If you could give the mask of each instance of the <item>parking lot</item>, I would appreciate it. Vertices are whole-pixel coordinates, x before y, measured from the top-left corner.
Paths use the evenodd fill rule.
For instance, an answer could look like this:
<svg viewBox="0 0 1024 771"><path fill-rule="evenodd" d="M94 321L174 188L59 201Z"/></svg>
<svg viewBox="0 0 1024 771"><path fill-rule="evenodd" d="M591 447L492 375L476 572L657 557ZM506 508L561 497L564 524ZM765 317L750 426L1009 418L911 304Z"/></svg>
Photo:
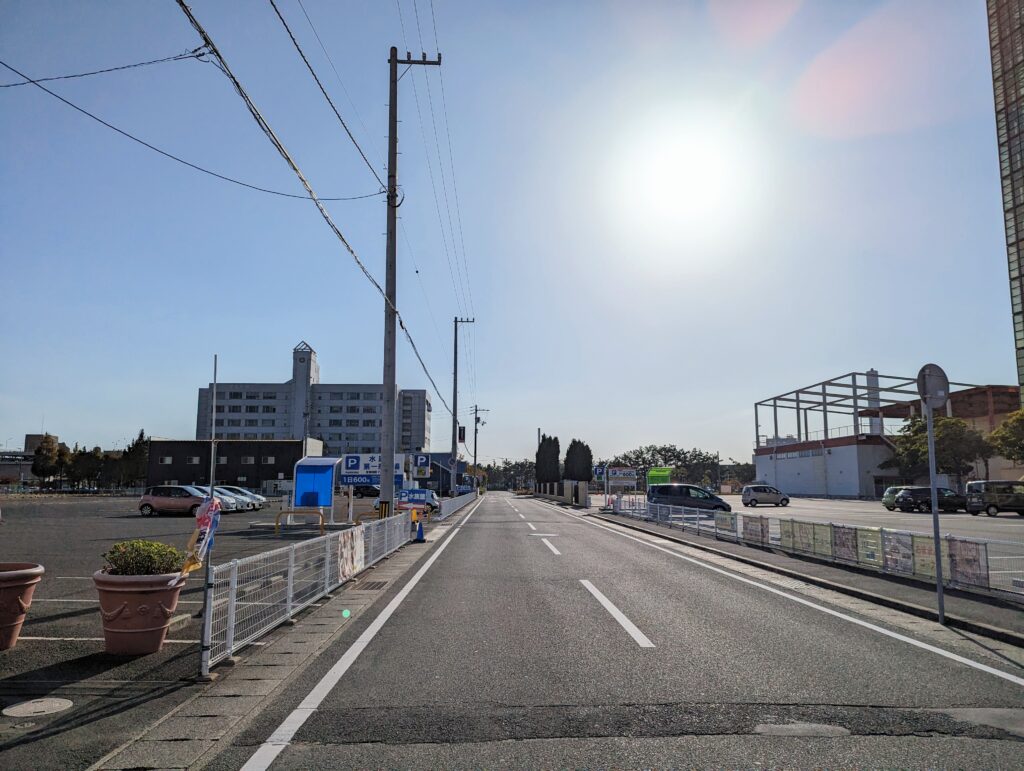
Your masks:
<svg viewBox="0 0 1024 771"><path fill-rule="evenodd" d="M192 573L181 596L164 649L159 653L132 660L103 653L102 626L91 574L103 566L102 554L118 541L136 538L156 540L184 549L195 524L190 516L139 517L137 498L31 496L0 499L4 522L0 526L0 561L37 562L47 571L37 588L17 648L0 654L0 705L46 696L70 699L75 707L46 724L44 732L31 720L0 717L0 750L15 768L40 751L64 768L83 768L81 758L97 758L125 739L117 720L129 708L143 723L157 719L190 695L199 660L199 619L195 617L202 607L202 572ZM215 564L271 549L318 534L312 529L275 536L272 529L250 529L250 521L272 522L280 504L258 511L222 515L214 549ZM358 501L356 511L372 509L372 500Z"/></svg>

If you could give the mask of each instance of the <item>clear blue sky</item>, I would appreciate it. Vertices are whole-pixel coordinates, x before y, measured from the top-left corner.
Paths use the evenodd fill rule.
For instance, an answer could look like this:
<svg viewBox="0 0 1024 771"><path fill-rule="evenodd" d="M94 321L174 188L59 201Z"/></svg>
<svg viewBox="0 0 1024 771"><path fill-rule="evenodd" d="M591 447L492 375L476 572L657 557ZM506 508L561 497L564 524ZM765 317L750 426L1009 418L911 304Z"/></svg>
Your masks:
<svg viewBox="0 0 1024 771"><path fill-rule="evenodd" d="M451 317L474 313L478 322L465 339L459 404L491 408L480 442L483 459L532 455L536 429L589 441L598 457L648 443L674 443L746 458L753 443L753 401L855 369L912 375L927 360L942 364L955 381L1013 384L1015 376L984 3L956 0L695 2L434 2L460 207L447 177L456 235L460 212L466 257L446 258L428 166L432 162L444 230L449 229L426 86L429 81L446 176L449 168L438 72L415 69L400 82L402 217L413 250L399 242L399 305L445 398L451 400ZM286 381L291 347L304 338L318 351L323 382L380 382L383 305L307 201L274 198L200 175L116 135L31 86L0 89L0 441L15 446L42 426L66 441L111 446L138 431L173 437L193 437L197 387L209 380L213 352L220 354L222 380ZM48 84L54 91L151 143L218 172L295 194L302 190L223 77L211 64L185 61ZM269 5L194 1L192 8L321 196L370 194L378 188L317 90ZM0 57L36 78L174 55L200 43L174 2L61 2L6 0L0 10ZM278 0L283 12L375 167L384 167L388 46L419 53L415 10L429 54L435 50L429 0L401 0L408 46L395 3L303 1L346 84L346 98L295 0ZM335 220L376 276L383 278L385 208L379 199L329 204ZM399 381L404 388L428 385L404 341L399 347ZM434 449L444 449L451 429L435 396Z"/></svg>

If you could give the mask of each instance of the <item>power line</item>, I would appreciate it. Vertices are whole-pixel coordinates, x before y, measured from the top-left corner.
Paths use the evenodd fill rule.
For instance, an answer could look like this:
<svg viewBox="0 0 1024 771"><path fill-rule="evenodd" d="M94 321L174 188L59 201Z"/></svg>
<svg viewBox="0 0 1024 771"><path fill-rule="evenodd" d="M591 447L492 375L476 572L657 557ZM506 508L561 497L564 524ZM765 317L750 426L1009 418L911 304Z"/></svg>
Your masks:
<svg viewBox="0 0 1024 771"><path fill-rule="evenodd" d="M318 197L303 173L271 128L239 81L231 71L223 56L183 0L176 0L179 6L203 41L209 48L211 53L218 61L223 71L244 103L257 124L292 170L307 191L309 199L315 204L323 219L354 260L362 272L396 315L397 320L420 365L445 408L452 414L452 409L441 394L420 353L399 311L359 257L335 223L326 208Z"/></svg>
<svg viewBox="0 0 1024 771"><path fill-rule="evenodd" d="M37 82L6 62L0 60L0 64L63 103L106 127L139 144L165 157L203 173L222 180L254 190L277 196L296 199L307 199L308 196L287 193L258 186L221 174L200 166L159 148L114 125L68 100ZM341 201L358 200L383 195L385 191L379 191L374 193L347 197L334 197L321 199L327 201Z"/></svg>
<svg viewBox="0 0 1024 771"><path fill-rule="evenodd" d="M112 72L147 66L160 63L190 59L201 59L207 53L204 45L190 51L168 57L98 70L81 73L33 79L27 78L19 82L0 84L0 88L14 87L56 80L73 79Z"/></svg>
<svg viewBox="0 0 1024 771"><path fill-rule="evenodd" d="M334 104L291 30L274 0L269 0L270 4L274 10L289 36L293 44L335 115L366 165L381 186L386 189L386 185L372 165Z"/></svg>

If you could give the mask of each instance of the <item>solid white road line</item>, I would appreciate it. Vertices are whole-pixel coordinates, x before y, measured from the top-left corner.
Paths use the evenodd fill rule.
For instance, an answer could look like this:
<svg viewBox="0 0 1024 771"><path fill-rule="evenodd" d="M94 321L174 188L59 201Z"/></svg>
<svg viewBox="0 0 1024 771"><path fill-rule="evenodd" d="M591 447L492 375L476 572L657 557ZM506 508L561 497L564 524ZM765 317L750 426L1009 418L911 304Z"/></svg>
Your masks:
<svg viewBox="0 0 1024 771"><path fill-rule="evenodd" d="M702 561L663 547L605 525L590 521L581 516L563 511L557 507L550 507L587 524L620 536L665 553L711 571L811 608L921 649L928 651L978 670L988 673L1024 687L1024 679L981 663L868 622L813 602L743 576L735 574Z"/></svg>
<svg viewBox="0 0 1024 771"><path fill-rule="evenodd" d="M532 529L530 530L536 530L536 528L532 523L528 522L527 521L526 525Z"/></svg>
<svg viewBox="0 0 1024 771"><path fill-rule="evenodd" d="M299 729L319 706L412 590L485 499L481 498L446 539L437 546L434 552L417 572L314 687L295 710L289 714L279 726L242 767L242 771L265 771L295 736Z"/></svg>
<svg viewBox="0 0 1024 771"><path fill-rule="evenodd" d="M580 582L599 602L637 643L641 648L655 648L654 644L613 604L588 580L581 579Z"/></svg>
<svg viewBox="0 0 1024 771"><path fill-rule="evenodd" d="M561 552L546 538L542 538L543 543L556 555L561 555Z"/></svg>

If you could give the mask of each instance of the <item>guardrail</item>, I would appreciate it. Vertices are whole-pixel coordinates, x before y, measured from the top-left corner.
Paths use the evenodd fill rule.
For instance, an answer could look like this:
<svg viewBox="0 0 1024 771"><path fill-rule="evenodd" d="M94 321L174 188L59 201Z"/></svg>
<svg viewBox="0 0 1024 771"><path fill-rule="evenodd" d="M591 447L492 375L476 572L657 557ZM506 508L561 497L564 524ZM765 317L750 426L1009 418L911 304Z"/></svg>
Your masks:
<svg viewBox="0 0 1024 771"><path fill-rule="evenodd" d="M884 573L935 582L935 548L932 534L732 512L713 511L651 503L615 501L614 513L663 524L717 539L766 547L835 563L853 565ZM1018 602L1024 601L1024 543L981 539L945 534L941 539L944 585L976 592L1000 595Z"/></svg>
<svg viewBox="0 0 1024 771"><path fill-rule="evenodd" d="M442 520L474 501L478 496L476 491L452 498L442 499L440 509L435 519Z"/></svg>
<svg viewBox="0 0 1024 771"><path fill-rule="evenodd" d="M386 519L374 521L212 567L212 584L204 614L200 674L207 677L211 666L231 656L374 563L391 553L411 539L411 515L406 512Z"/></svg>

